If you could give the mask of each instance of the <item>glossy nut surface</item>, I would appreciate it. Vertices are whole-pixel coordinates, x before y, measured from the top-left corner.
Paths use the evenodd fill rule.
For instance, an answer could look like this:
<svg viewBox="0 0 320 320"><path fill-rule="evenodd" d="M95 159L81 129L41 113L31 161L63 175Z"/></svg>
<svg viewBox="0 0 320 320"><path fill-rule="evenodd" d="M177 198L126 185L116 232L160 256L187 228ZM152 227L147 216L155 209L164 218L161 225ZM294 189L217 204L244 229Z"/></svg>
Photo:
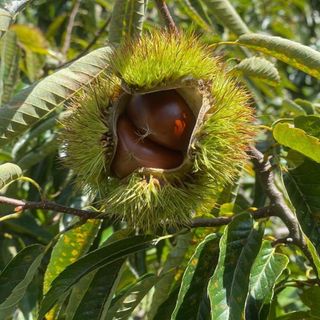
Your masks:
<svg viewBox="0 0 320 320"><path fill-rule="evenodd" d="M175 150L185 151L188 145L193 128L195 124L195 117L187 104L181 95L175 90L165 90L167 91L162 91L139 95L132 96L127 107L127 113L129 118L140 132L146 136L151 140L165 147Z"/></svg>
<svg viewBox="0 0 320 320"><path fill-rule="evenodd" d="M121 115L118 120L117 125L118 144L115 156L112 163L111 169L120 179L128 175L139 167L155 168L164 169L169 169L177 167L182 163L183 159L182 153L177 151L171 150L156 143L146 138L142 138L137 129L126 115Z"/></svg>

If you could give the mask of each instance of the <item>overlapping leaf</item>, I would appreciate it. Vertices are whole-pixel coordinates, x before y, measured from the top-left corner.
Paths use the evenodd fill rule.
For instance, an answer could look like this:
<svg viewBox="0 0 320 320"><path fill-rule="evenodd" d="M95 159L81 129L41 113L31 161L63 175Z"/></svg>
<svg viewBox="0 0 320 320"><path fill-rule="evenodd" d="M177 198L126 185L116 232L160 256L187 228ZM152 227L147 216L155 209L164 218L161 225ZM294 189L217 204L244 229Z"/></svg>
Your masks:
<svg viewBox="0 0 320 320"><path fill-rule="evenodd" d="M320 163L320 140L317 138L307 134L304 130L298 128L294 128L294 127L287 123L277 123L273 130L273 135L276 141L281 144L299 152L313 160Z"/></svg>
<svg viewBox="0 0 320 320"><path fill-rule="evenodd" d="M20 167L12 163L7 163L0 165L0 190L6 186L7 184L16 179L22 176L22 171Z"/></svg>
<svg viewBox="0 0 320 320"><path fill-rule="evenodd" d="M310 239L318 251L320 247L320 238L319 234L320 226L319 222L320 220L320 165L310 160L305 159L304 163L293 170L289 170L284 176L285 185L290 198L295 208L297 217L305 234L310 238Z"/></svg>
<svg viewBox="0 0 320 320"><path fill-rule="evenodd" d="M218 263L215 271L209 282L208 288L208 292L211 304L211 320L236 320L244 318L245 303L248 292L249 282L250 270L259 251L261 244L264 227L260 224L254 224L251 215L247 214L242 214L235 217L232 222L226 228L220 242L220 251Z"/></svg>
<svg viewBox="0 0 320 320"><path fill-rule="evenodd" d="M272 299L274 287L278 278L286 267L289 261L289 259L284 255L275 252L275 248L271 246L271 241L264 241L257 257L252 267L250 276L249 293L246 304L246 319L260 319L259 315L264 305L268 305Z"/></svg>
<svg viewBox="0 0 320 320"><path fill-rule="evenodd" d="M47 293L50 287L53 280L68 266L77 260L88 251L101 225L101 221L96 219L97 220L89 220L84 224L76 228L70 230L62 235L53 249L51 256L50 261L46 270L44 281L44 293ZM57 312L59 308L54 308L56 309L47 315L47 320L54 319Z"/></svg>
<svg viewBox="0 0 320 320"><path fill-rule="evenodd" d="M220 23L231 31L237 35L241 35L250 32L247 26L236 11L228 0L205 0L209 10Z"/></svg>
<svg viewBox="0 0 320 320"><path fill-rule="evenodd" d="M24 249L17 254L0 274L0 319L5 319L12 314L20 300L22 299L29 285L37 272L42 260L44 253L44 247L40 245L32 245Z"/></svg>
<svg viewBox="0 0 320 320"><path fill-rule="evenodd" d="M206 14L202 6L201 0L192 1L188 0L180 0L178 1L184 12L189 16L192 21L201 27L205 30L210 30L211 28L210 24L208 23L208 19ZM194 3L196 4L194 6L193 2Z"/></svg>
<svg viewBox="0 0 320 320"><path fill-rule="evenodd" d="M3 73L2 75L3 90L1 98L1 104L7 103L10 99L17 83L19 76L19 61L20 53L19 48L17 42L17 38L14 32L9 31L3 39L1 46L1 61Z"/></svg>
<svg viewBox="0 0 320 320"><path fill-rule="evenodd" d="M2 38L7 31L11 23L12 23L13 17L10 12L9 12L6 10L0 8L0 39Z"/></svg>
<svg viewBox="0 0 320 320"><path fill-rule="evenodd" d="M74 96L77 92L86 86L100 75L104 71L108 68L108 57L112 50L108 47L103 47L92 52L63 69L47 77L33 86L23 91L8 104L0 108L0 145L7 143L22 132L26 130L34 123L45 116L67 100Z"/></svg>
<svg viewBox="0 0 320 320"><path fill-rule="evenodd" d="M114 301L109 310L106 317L106 320L115 320L113 319L122 320L129 319L129 318L133 311L158 280L157 276L151 274L144 276L131 286L123 292L119 294L119 297L115 297Z"/></svg>
<svg viewBox="0 0 320 320"><path fill-rule="evenodd" d="M127 38L131 38L137 36L141 34L144 19L146 7L146 0L116 0L113 10L112 15L110 26L109 38L110 42L115 43L120 43L123 39Z"/></svg>
<svg viewBox="0 0 320 320"><path fill-rule="evenodd" d="M237 66L235 66L232 70L238 71L246 76L252 77L266 82L271 85L277 85L280 81L280 76L278 71L273 64L269 61L263 58L257 57L253 57L242 60Z"/></svg>
<svg viewBox="0 0 320 320"><path fill-rule="evenodd" d="M319 79L320 79L320 52L317 51L309 47L296 42L279 37L272 36L259 34L246 34L241 36L238 40L239 44L247 47L264 53L272 56Z"/></svg>
<svg viewBox="0 0 320 320"><path fill-rule="evenodd" d="M171 319L190 319L191 314L193 319L202 319L201 314L203 306L206 302L207 287L209 279L212 275L217 264L219 251L219 237L215 234L211 234L204 239L198 246L195 252L191 258L185 271L183 276L181 285L175 309L172 315Z"/></svg>
<svg viewBox="0 0 320 320"><path fill-rule="evenodd" d="M125 259L121 259L109 265L103 267L98 270L95 274L90 284L78 306L76 311L71 319L76 320L101 320L106 319L106 315L108 311L115 290L121 276Z"/></svg>
<svg viewBox="0 0 320 320"><path fill-rule="evenodd" d="M150 247L154 245L156 240L151 236L136 236L135 237L131 237L122 240L116 241L106 246L91 252L69 266L61 273L57 277L51 284L51 288L43 300L39 314L39 319L42 319L46 313L50 310L59 299L62 296L69 292L73 285L77 283L81 278L92 271L107 265L109 265L133 253Z"/></svg>
<svg viewBox="0 0 320 320"><path fill-rule="evenodd" d="M192 234L190 233L179 235L177 238L177 243L175 247L171 250L165 263L160 274L162 277L160 281L156 284L154 293L149 313L149 316L152 320L157 312L157 311L160 306L168 297L170 293L170 290L174 284L175 271L179 266L183 260L192 238Z"/></svg>

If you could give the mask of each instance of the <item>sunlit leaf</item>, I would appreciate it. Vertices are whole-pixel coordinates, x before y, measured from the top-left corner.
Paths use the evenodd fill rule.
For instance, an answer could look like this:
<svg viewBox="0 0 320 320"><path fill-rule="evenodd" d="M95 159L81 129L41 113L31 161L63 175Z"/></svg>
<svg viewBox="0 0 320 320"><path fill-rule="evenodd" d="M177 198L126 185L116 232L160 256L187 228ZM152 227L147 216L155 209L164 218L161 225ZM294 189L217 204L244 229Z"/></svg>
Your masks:
<svg viewBox="0 0 320 320"><path fill-rule="evenodd" d="M46 40L44 36L41 31L37 28L26 25L19 24L15 24L11 26L10 30L14 32L17 36L18 42L22 47L24 50L46 55L48 52L48 48L47 50L48 45Z"/></svg>
<svg viewBox="0 0 320 320"><path fill-rule="evenodd" d="M145 0L116 0L114 6L112 13L111 23L110 24L109 41L115 43L120 43L124 39L128 37L131 38L140 35L142 28L145 14L146 6Z"/></svg>
<svg viewBox="0 0 320 320"><path fill-rule="evenodd" d="M279 37L272 36L259 34L247 34L241 36L238 40L239 44L272 56L319 79L320 79L320 52L317 51L309 47L296 42Z"/></svg>
<svg viewBox="0 0 320 320"><path fill-rule="evenodd" d="M320 140L317 138L307 134L304 130L298 128L294 128L294 127L287 123L279 123L275 125L273 131L273 135L276 141L281 144L299 152L313 160L320 163Z"/></svg>
<svg viewBox="0 0 320 320"><path fill-rule="evenodd" d="M127 289L120 293L118 297L116 296L109 310L105 319L108 320L114 320L112 319L122 320L129 319L129 318L133 311L136 307L150 290L154 286L158 279L155 275L150 274L144 276L131 286Z"/></svg>
<svg viewBox="0 0 320 320"><path fill-rule="evenodd" d="M251 77L264 81L269 84L275 86L280 82L280 76L278 71L273 64L269 61L263 58L257 57L252 57L243 60L231 70L236 71L243 74L243 75Z"/></svg>
<svg viewBox="0 0 320 320"><path fill-rule="evenodd" d="M19 60L20 54L15 33L9 30L6 35L3 39L1 45L1 62L3 71L2 80L3 86L3 90L1 100L1 104L7 103L10 99L14 90L16 85L19 78Z"/></svg>
<svg viewBox="0 0 320 320"><path fill-rule="evenodd" d="M294 118L294 124L296 128L299 128L303 130L309 135L313 136L319 139L320 139L320 116L314 115L309 115L307 116L299 116Z"/></svg>
<svg viewBox="0 0 320 320"><path fill-rule="evenodd" d="M2 38L7 31L9 27L12 22L13 18L11 14L6 10L0 8L0 39Z"/></svg>
<svg viewBox="0 0 320 320"><path fill-rule="evenodd" d="M51 288L44 298L39 314L39 319L42 319L46 313L50 310L59 299L62 296L69 292L73 285L77 283L83 276L94 270L113 263L118 260L128 256L128 255L150 247L154 245L156 240L151 236L137 236L117 241L89 253L72 264L59 274L51 284Z"/></svg>
<svg viewBox="0 0 320 320"><path fill-rule="evenodd" d="M220 23L231 31L236 35L240 35L250 32L247 26L236 11L228 0L205 0L209 10Z"/></svg>
<svg viewBox="0 0 320 320"><path fill-rule="evenodd" d="M220 242L220 251L218 263L214 273L209 282L208 289L208 293L211 304L211 319L214 320L242 319L244 316L245 303L248 292L249 282L250 270L259 251L261 244L264 229L262 224L254 224L251 215L246 213L236 216L233 220L226 228Z"/></svg>
<svg viewBox="0 0 320 320"><path fill-rule="evenodd" d="M260 313L263 306L269 304L273 296L273 292L276 282L288 264L289 260L285 255L277 253L276 252L270 241L264 241L257 257L252 267L250 276L249 293L246 304L246 318L251 319L256 318Z"/></svg>
<svg viewBox="0 0 320 320"><path fill-rule="evenodd" d="M26 130L37 121L42 118L69 99L76 93L98 77L104 71L108 68L108 57L111 51L110 47L103 47L92 52L63 69L47 77L33 86L23 91L18 95L8 104L0 108L0 145L5 144L18 135Z"/></svg>
<svg viewBox="0 0 320 320"><path fill-rule="evenodd" d="M20 167L12 163L6 163L2 165L0 165L0 190L6 186L7 184L16 179L22 176L22 171Z"/></svg>
<svg viewBox="0 0 320 320"><path fill-rule="evenodd" d="M181 7L185 13L189 16L192 21L193 22L198 25L205 30L207 30L207 31L211 29L211 27L206 20L200 15L202 14L198 12L197 8L192 5L192 1L193 3L195 1L185 0L178 0L178 2ZM200 3L198 5L201 9L201 3ZM202 13L203 14L204 14L203 10Z"/></svg>
<svg viewBox="0 0 320 320"><path fill-rule="evenodd" d="M87 252L91 245L101 225L101 221L97 219L93 220L89 220L84 224L76 228L72 229L68 231L62 235L53 249L48 267L47 267L44 279L44 294L46 294L49 290L53 280L68 266L77 260ZM60 310L56 308L46 316L48 320L55 318L55 314Z"/></svg>

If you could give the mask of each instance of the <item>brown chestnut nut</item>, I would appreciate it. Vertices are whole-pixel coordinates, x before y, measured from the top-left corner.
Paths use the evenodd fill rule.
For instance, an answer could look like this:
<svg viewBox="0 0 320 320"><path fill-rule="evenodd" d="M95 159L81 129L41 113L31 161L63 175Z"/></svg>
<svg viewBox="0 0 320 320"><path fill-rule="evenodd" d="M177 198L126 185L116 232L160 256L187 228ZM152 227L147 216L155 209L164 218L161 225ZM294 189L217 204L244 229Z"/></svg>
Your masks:
<svg viewBox="0 0 320 320"><path fill-rule="evenodd" d="M182 163L183 157L181 152L171 150L160 145L152 141L147 138L143 138L140 136L138 131L130 120L126 116L122 115L118 118L117 127L118 144L116 153L112 163L111 169L118 177L123 178L139 167L143 167L165 169L169 169L177 167Z"/></svg>
<svg viewBox="0 0 320 320"><path fill-rule="evenodd" d="M128 116L135 126L140 131L151 140L161 145L174 150L186 151L195 122L195 117L187 104L181 95L175 90L167 90L150 93L136 95L132 96L127 106L127 112Z"/></svg>

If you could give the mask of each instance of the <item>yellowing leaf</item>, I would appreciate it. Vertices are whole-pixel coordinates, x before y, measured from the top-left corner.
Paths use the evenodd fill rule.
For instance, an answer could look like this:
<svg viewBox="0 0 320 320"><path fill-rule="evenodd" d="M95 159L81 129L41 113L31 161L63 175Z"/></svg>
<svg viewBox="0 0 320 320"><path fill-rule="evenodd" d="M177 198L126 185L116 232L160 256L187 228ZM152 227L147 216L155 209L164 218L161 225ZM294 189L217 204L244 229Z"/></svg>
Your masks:
<svg viewBox="0 0 320 320"><path fill-rule="evenodd" d="M43 34L40 29L33 27L32 27L25 25L15 24L11 26L10 30L14 31L16 33L18 40L19 43L24 50L28 50L35 53L42 54L46 55L48 52L48 45L46 40Z"/></svg>
<svg viewBox="0 0 320 320"><path fill-rule="evenodd" d="M320 163L320 141L318 138L308 135L304 130L297 128L292 127L289 123L278 123L273 130L273 135L276 141L281 144L299 152L303 154L316 162Z"/></svg>

